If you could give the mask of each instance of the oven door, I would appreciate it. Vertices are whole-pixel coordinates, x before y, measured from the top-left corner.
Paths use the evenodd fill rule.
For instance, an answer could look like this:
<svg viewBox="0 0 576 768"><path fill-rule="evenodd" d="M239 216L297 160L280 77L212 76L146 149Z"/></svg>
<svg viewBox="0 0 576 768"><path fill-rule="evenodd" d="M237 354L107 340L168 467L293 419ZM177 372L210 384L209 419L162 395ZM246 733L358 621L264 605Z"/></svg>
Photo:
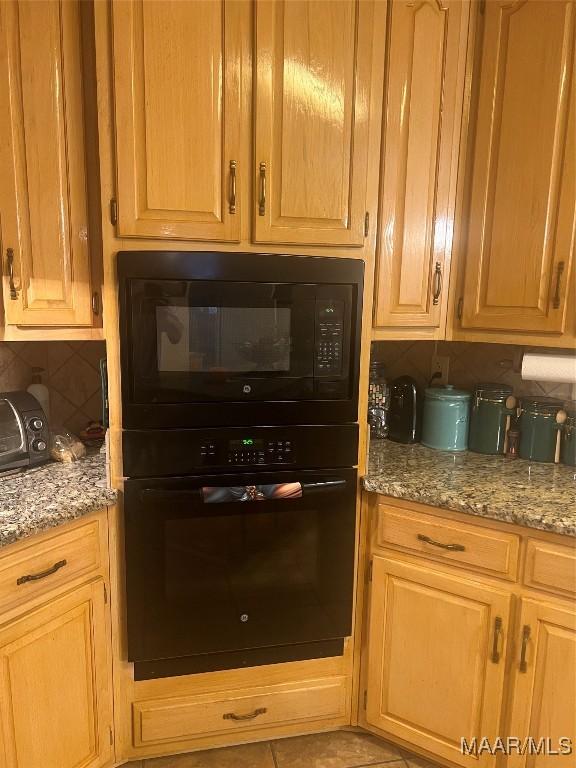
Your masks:
<svg viewBox="0 0 576 768"><path fill-rule="evenodd" d="M326 470L127 481L125 485L126 557L129 660L138 662L312 643L346 637L351 633L355 537L355 510L356 470Z"/></svg>

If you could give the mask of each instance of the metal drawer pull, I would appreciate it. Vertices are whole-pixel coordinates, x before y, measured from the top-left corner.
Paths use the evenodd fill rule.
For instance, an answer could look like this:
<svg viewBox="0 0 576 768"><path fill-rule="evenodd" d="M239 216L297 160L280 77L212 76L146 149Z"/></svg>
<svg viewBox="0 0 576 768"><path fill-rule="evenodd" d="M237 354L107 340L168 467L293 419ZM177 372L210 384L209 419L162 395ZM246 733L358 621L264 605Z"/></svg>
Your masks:
<svg viewBox="0 0 576 768"><path fill-rule="evenodd" d="M19 585L32 581L36 581L44 578L55 573L67 564L67 560L64 559L55 563L52 567L44 571L34 574L25 575L18 578L16 583Z"/></svg>
<svg viewBox="0 0 576 768"><path fill-rule="evenodd" d="M236 214L236 176L237 162L231 159L230 164L230 193L229 214Z"/></svg>
<svg viewBox="0 0 576 768"><path fill-rule="evenodd" d="M238 715L234 713L226 713L223 715L223 719L228 720L241 721L245 721L254 719L260 715L265 714L268 710L265 708L257 708L251 713L243 715Z"/></svg>
<svg viewBox="0 0 576 768"><path fill-rule="evenodd" d="M259 216L265 216L266 198L266 163L261 162L259 168L260 185L259 206Z"/></svg>
<svg viewBox="0 0 576 768"><path fill-rule="evenodd" d="M557 265L557 269L555 291L553 299L553 308L556 309L560 308L560 293L561 281L565 266L565 261L559 261Z"/></svg>
<svg viewBox="0 0 576 768"><path fill-rule="evenodd" d="M14 281L14 251L12 248L8 248L6 252L7 260L8 273L8 277L10 297L11 300L17 300L18 294Z"/></svg>
<svg viewBox="0 0 576 768"><path fill-rule="evenodd" d="M493 645L491 657L491 661L494 663L498 663L500 659L499 644L499 638L502 632L502 621L501 617L495 617L494 626Z"/></svg>
<svg viewBox="0 0 576 768"><path fill-rule="evenodd" d="M434 278L433 301L433 305L438 305L440 296L442 291L442 278L441 263L437 261L435 265Z"/></svg>
<svg viewBox="0 0 576 768"><path fill-rule="evenodd" d="M425 535L421 534L417 534L418 540L422 541L431 545L444 549L452 551L465 551L465 546L460 544L447 544L440 542L436 541Z"/></svg>
<svg viewBox="0 0 576 768"><path fill-rule="evenodd" d="M520 672L525 673L527 672L527 664L526 657L528 641L529 641L531 633L531 629L529 625L524 625L522 631L522 642L519 667Z"/></svg>

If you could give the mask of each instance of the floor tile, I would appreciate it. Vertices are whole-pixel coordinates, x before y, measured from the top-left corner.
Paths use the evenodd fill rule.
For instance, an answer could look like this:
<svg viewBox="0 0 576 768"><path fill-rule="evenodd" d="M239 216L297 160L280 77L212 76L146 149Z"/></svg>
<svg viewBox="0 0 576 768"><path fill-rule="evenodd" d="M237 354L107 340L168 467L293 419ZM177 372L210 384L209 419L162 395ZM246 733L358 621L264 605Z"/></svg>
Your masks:
<svg viewBox="0 0 576 768"><path fill-rule="evenodd" d="M143 768L275 768L271 750L268 743L256 743L232 747L204 751L175 756L143 760Z"/></svg>
<svg viewBox="0 0 576 768"><path fill-rule="evenodd" d="M272 747L278 768L356 768L360 766L374 766L402 760L398 749L370 735L344 731L340 731L273 741Z"/></svg>
<svg viewBox="0 0 576 768"><path fill-rule="evenodd" d="M409 768L439 768L436 764L431 762L424 758L403 751L403 757L408 767Z"/></svg>

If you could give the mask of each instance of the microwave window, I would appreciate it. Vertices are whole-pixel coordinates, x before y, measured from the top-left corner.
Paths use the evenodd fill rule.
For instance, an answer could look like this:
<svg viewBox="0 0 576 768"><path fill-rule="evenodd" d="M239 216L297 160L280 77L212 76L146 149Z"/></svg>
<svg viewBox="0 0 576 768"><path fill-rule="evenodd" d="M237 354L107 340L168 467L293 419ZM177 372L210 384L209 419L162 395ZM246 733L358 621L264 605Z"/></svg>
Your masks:
<svg viewBox="0 0 576 768"><path fill-rule="evenodd" d="M290 370L290 346L291 308L265 307L179 306L156 306L157 351L158 371L165 372L233 373L238 372L285 372Z"/></svg>
<svg viewBox="0 0 576 768"><path fill-rule="evenodd" d="M9 402L5 400L0 400L0 455L13 453L24 450L24 439L18 419Z"/></svg>

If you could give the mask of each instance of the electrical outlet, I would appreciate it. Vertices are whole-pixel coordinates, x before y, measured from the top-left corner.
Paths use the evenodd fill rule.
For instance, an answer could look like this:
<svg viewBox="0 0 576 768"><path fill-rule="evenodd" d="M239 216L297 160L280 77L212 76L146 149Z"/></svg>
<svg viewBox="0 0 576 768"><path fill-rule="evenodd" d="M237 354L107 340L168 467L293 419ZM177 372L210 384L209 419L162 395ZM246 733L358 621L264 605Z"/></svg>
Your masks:
<svg viewBox="0 0 576 768"><path fill-rule="evenodd" d="M450 358L448 356L434 355L432 357L431 370L431 374L434 378L432 384L444 384L448 383Z"/></svg>

